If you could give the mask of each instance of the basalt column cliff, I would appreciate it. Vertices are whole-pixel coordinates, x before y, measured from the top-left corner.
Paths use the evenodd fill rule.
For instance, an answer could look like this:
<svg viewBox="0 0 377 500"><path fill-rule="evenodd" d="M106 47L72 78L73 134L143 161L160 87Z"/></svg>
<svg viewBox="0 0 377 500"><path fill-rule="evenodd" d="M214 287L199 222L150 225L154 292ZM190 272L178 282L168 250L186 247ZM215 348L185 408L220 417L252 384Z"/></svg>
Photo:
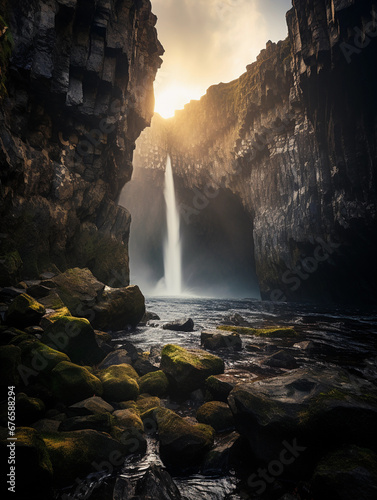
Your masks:
<svg viewBox="0 0 377 500"><path fill-rule="evenodd" d="M263 298L270 300L375 300L377 279L376 254L377 245L376 218L376 157L377 75L375 62L377 53L377 5L375 1L293 0L293 7L287 14L289 38L276 44L269 42L257 59L237 81L211 87L200 101L193 101L169 120L154 119L152 126L142 137L143 145L136 159L138 164L158 169L167 151L172 155L174 173L179 179L182 216L184 220L202 220L198 192L211 203L218 193L228 189L240 199L250 218L250 224L246 231L253 235L255 266Z"/></svg>
<svg viewBox="0 0 377 500"><path fill-rule="evenodd" d="M158 41L155 27L156 17L151 13L150 0L44 0L29 2L21 0L2 1L0 7L1 92L0 115L0 141L1 183L0 188L1 246L0 285L18 281L20 274L32 278L56 265L62 270L70 266L89 267L100 280L113 286L128 284L128 243L130 214L116 204L121 188L131 178L134 143L141 131L150 123L154 105L153 83L163 49Z"/></svg>

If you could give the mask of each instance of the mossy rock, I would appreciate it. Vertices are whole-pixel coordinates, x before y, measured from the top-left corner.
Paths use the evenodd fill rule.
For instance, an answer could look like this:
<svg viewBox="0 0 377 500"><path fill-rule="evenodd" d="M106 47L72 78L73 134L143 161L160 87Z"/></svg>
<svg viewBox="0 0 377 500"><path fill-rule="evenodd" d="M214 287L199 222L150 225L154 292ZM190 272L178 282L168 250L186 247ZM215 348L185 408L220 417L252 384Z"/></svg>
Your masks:
<svg viewBox="0 0 377 500"><path fill-rule="evenodd" d="M144 419L145 415L149 410L157 408L161 406L161 402L159 398L157 397L150 396L145 394L141 394L137 399L136 403L136 407L138 410L142 419Z"/></svg>
<svg viewBox="0 0 377 500"><path fill-rule="evenodd" d="M95 333L88 320L83 318L70 317L64 316L56 321L47 328L41 340L44 343L51 347L67 354L74 363L78 363L86 365L95 365L102 361L105 356L104 352L100 348L97 343Z"/></svg>
<svg viewBox="0 0 377 500"><path fill-rule="evenodd" d="M167 394L169 386L169 382L166 375L163 371L159 370L160 371L151 372L147 374L140 378L139 383L140 393L142 394L144 393L149 394L152 396L162 397Z"/></svg>
<svg viewBox="0 0 377 500"><path fill-rule="evenodd" d="M43 417L45 413L46 409L44 402L40 399L27 396L25 393L18 393L16 396L16 426L28 426L32 424Z"/></svg>
<svg viewBox="0 0 377 500"><path fill-rule="evenodd" d="M57 364L51 373L51 386L52 392L57 401L61 401L69 405L73 404L95 395L102 396L103 388L100 379L93 375L85 368L72 363L70 362L64 361Z"/></svg>
<svg viewBox="0 0 377 500"><path fill-rule="evenodd" d="M201 343L204 348L209 350L228 349L236 351L242 350L242 341L238 333L232 332L225 334L217 332L218 333L207 331L202 331L201 336Z"/></svg>
<svg viewBox="0 0 377 500"><path fill-rule="evenodd" d="M138 376L136 372L131 365L123 364L111 366L101 371L97 374L103 384L104 395L104 399L110 402L118 402L130 400L135 400L139 394L139 387L137 382Z"/></svg>
<svg viewBox="0 0 377 500"><path fill-rule="evenodd" d="M56 487L60 487L67 486L75 482L77 478L84 479L87 475L96 471L94 464L98 464L99 470L101 470L101 463L104 470L109 462L121 466L126 449L124 445L107 434L93 430L88 429L69 432L47 433L41 434L48 451L54 471L54 482Z"/></svg>
<svg viewBox="0 0 377 500"><path fill-rule="evenodd" d="M220 330L233 332L244 335L251 335L259 337L294 337L298 335L294 328L288 327L281 327L259 328L255 328L225 325L221 325L216 328Z"/></svg>
<svg viewBox="0 0 377 500"><path fill-rule="evenodd" d="M214 438L214 431L212 427L204 424L199 424L193 425L181 417L171 410L164 408L156 408L154 414L158 429L158 437L160 444L160 450L161 456L164 462L169 463L190 464L199 461L204 454L213 446Z"/></svg>
<svg viewBox="0 0 377 500"><path fill-rule="evenodd" d="M26 294L21 294L14 299L9 308L7 313L6 320L7 324L21 328L35 325L39 325L41 319L45 313L45 307L30 296Z"/></svg>
<svg viewBox="0 0 377 500"><path fill-rule="evenodd" d="M64 317L70 317L72 316L68 308L64 306L56 309L55 312L50 313L44 315L40 323L42 327L42 328L46 329L47 328L58 320Z"/></svg>
<svg viewBox="0 0 377 500"><path fill-rule="evenodd" d="M377 455L371 450L354 446L350 446L332 452L323 458L316 467L313 477L312 484L312 491L316 498L350 499L373 500L377 498Z"/></svg>
<svg viewBox="0 0 377 500"><path fill-rule="evenodd" d="M18 427L15 436L17 439L16 445L16 493L15 498L36 498L44 500L53 498L52 484L53 476L53 468L51 462L45 443L35 429L24 427ZM9 442L7 439L8 433L5 429L0 432L0 453L5 463L9 456ZM17 481L17 477L22 479ZM11 499L11 494L7 497Z"/></svg>
<svg viewBox="0 0 377 500"><path fill-rule="evenodd" d="M229 395L234 386L232 382L222 378L222 374L217 376L211 376L207 378L205 382L206 394L206 399L211 400L215 400L219 401L226 402Z"/></svg>
<svg viewBox="0 0 377 500"><path fill-rule="evenodd" d="M21 364L21 350L19 347L12 345L6 346L0 346L0 387L18 386L20 382L20 378L18 369Z"/></svg>
<svg viewBox="0 0 377 500"><path fill-rule="evenodd" d="M229 406L229 405L223 402L216 401L212 401L203 404L197 411L196 416L198 422L209 425L214 428L217 432L221 432L234 429L234 422L233 415Z"/></svg>
<svg viewBox="0 0 377 500"><path fill-rule="evenodd" d="M83 416L96 414L111 413L114 411L114 408L100 397L96 396L91 397L79 402L72 405L68 409L71 414L78 416Z"/></svg>
<svg viewBox="0 0 377 500"><path fill-rule="evenodd" d="M21 257L13 242L7 238L6 240L1 240L0 253L0 286L3 287L15 285L20 281L23 264ZM2 46L4 42L0 42L0 63L1 65L2 53ZM2 72L2 67L0 70L0 85L1 87ZM0 17L0 31L1 29L1 15ZM0 100L1 98L1 88L0 89Z"/></svg>
<svg viewBox="0 0 377 500"><path fill-rule="evenodd" d="M142 432L144 431L143 423L137 411L133 411L132 409L122 409L120 410L116 410L113 415L115 419L115 425L123 429L134 428Z"/></svg>
<svg viewBox="0 0 377 500"><path fill-rule="evenodd" d="M50 373L53 368L59 363L63 361L70 361L70 358L65 354L50 347L39 341L26 340L18 344L22 352L22 363L28 368L39 373ZM27 376L27 369L25 372Z"/></svg>
<svg viewBox="0 0 377 500"><path fill-rule="evenodd" d="M95 430L101 432L111 433L113 425L115 424L115 420L110 413L101 412L93 415L79 416L72 417L68 418L61 422L58 430L61 432L67 432L86 429L90 429Z"/></svg>
<svg viewBox="0 0 377 500"><path fill-rule="evenodd" d="M173 388L178 392L185 394L189 393L201 387L209 376L219 374L224 372L224 361L220 358L200 349L192 349L188 350L176 345L169 344L164 347L161 354L161 368L165 373L169 375L173 383Z"/></svg>

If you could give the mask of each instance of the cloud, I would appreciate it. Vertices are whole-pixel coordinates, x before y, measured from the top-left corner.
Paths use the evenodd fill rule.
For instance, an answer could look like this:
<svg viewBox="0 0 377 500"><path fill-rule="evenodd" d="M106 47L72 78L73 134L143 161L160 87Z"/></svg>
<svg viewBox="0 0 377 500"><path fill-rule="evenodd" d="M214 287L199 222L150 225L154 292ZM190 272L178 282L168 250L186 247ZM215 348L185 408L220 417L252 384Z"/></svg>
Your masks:
<svg viewBox="0 0 377 500"><path fill-rule="evenodd" d="M173 106L173 94L177 96L175 107L181 107L192 98L196 99L203 95L208 87L221 81L225 82L236 78L245 71L246 65L252 62L271 36L271 13L275 12L274 19L279 15L283 35L286 29L283 9L276 9L276 3L289 4L288 0L281 2L274 1L272 6L271 0L152 0L152 7L158 18L157 28L160 40L165 48L164 63L158 74L155 86L157 109L161 104L163 94L168 95L170 90L170 106ZM165 96L165 108L167 104Z"/></svg>

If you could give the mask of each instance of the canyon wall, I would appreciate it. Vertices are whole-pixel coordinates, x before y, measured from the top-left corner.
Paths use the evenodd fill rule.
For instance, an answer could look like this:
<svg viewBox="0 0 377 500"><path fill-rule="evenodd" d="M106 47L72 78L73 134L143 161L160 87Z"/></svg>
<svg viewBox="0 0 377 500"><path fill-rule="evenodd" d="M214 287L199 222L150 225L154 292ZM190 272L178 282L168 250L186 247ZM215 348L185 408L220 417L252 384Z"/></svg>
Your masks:
<svg viewBox="0 0 377 500"><path fill-rule="evenodd" d="M167 151L171 154L178 190L182 219L187 227L207 224L202 212L228 191L241 201L250 221L244 232L245 239L252 235L253 241L255 266L263 299L271 300L375 301L377 294L376 160L377 75L375 62L377 53L377 5L375 1L353 0L294 0L292 9L287 13L289 38L276 44L269 42L256 60L238 80L210 87L200 101L193 101L167 121L155 116L151 126L140 137L135 157L135 167L148 171L155 178L163 168Z"/></svg>
<svg viewBox="0 0 377 500"><path fill-rule="evenodd" d="M163 52L155 29L156 17L152 14L149 0L43 0L27 2L20 0L2 1L0 8L1 95L0 110L0 214L1 220L0 285L15 283L22 276L32 278L47 270L57 267L62 270L70 266L89 267L99 280L114 286L127 285L129 280L128 253L130 214L116 203L121 190L132 174L132 159L135 142L141 131L150 124L154 106L153 83Z"/></svg>

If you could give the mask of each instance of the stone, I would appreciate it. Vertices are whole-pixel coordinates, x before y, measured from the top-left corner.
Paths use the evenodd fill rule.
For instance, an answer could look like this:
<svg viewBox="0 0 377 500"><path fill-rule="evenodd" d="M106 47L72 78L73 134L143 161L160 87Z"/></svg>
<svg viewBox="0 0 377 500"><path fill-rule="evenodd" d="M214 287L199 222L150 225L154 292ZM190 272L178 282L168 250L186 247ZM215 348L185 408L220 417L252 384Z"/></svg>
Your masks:
<svg viewBox="0 0 377 500"><path fill-rule="evenodd" d="M59 350L67 354L72 361L76 363L82 363L86 365L95 365L102 361L105 356L103 352L97 344L95 333L88 320L81 318L69 317L65 316L58 319L52 324L46 328L44 335L42 337L42 341L51 347Z"/></svg>
<svg viewBox="0 0 377 500"><path fill-rule="evenodd" d="M199 407L196 413L196 419L201 423L209 425L214 428L216 432L222 432L232 430L234 429L234 421L232 412L227 403L216 401L214 401L204 403L201 407Z"/></svg>
<svg viewBox="0 0 377 500"><path fill-rule="evenodd" d="M141 394L146 393L152 396L162 397L167 394L169 387L169 382L164 372L160 370L151 372L143 376L139 380L139 388Z"/></svg>
<svg viewBox="0 0 377 500"><path fill-rule="evenodd" d="M14 242L8 237L5 237L1 234L0 239L0 287L4 287L17 284L21 276L23 266L23 262Z"/></svg>
<svg viewBox="0 0 377 500"><path fill-rule="evenodd" d="M332 452L326 456L320 461L315 470L312 481L312 491L316 498L338 498L349 500L356 498L362 500L374 500L377 496L377 454L369 449L354 446L350 446Z"/></svg>
<svg viewBox="0 0 377 500"><path fill-rule="evenodd" d="M26 289L26 293L30 296L36 299L39 299L48 296L50 293L50 288L46 287L41 284L36 284L31 286Z"/></svg>
<svg viewBox="0 0 377 500"><path fill-rule="evenodd" d="M94 396L78 402L70 406L68 409L69 414L77 416L81 416L101 414L111 413L115 410L111 405L98 396Z"/></svg>
<svg viewBox="0 0 377 500"><path fill-rule="evenodd" d="M111 366L101 371L97 374L103 384L104 398L108 401L118 402L136 399L139 394L139 387L137 381L139 377L131 365L122 364Z"/></svg>
<svg viewBox="0 0 377 500"><path fill-rule="evenodd" d="M160 444L160 453L164 462L169 463L187 465L200 460L201 456L212 447L214 440L214 431L210 426L202 424L193 425L182 418L171 410L164 408L158 408L153 411L158 428L158 437Z"/></svg>
<svg viewBox="0 0 377 500"><path fill-rule="evenodd" d="M190 318L183 318L181 319L175 320L175 321L163 324L163 329L171 330L176 331L190 332L193 331L194 327L194 323L192 319Z"/></svg>
<svg viewBox="0 0 377 500"><path fill-rule="evenodd" d="M224 435L217 439L214 447L209 451L205 457L201 472L206 475L222 475L228 473L230 469L233 465L236 459L242 456L242 438L239 433L234 431L229 434Z"/></svg>
<svg viewBox="0 0 377 500"><path fill-rule="evenodd" d="M141 320L140 321L140 326L145 326L149 321L156 320L160 320L160 317L155 313L151 311L145 311L145 312Z"/></svg>
<svg viewBox="0 0 377 500"><path fill-rule="evenodd" d="M133 364L133 366L137 372L141 377L152 372L155 372L159 370L159 368L153 364L152 363L149 359L146 359L142 357L139 357Z"/></svg>
<svg viewBox="0 0 377 500"><path fill-rule="evenodd" d="M38 433L49 432L58 432L59 427L60 425L60 421L46 418L37 421L33 423L31 427L37 431Z"/></svg>
<svg viewBox="0 0 377 500"><path fill-rule="evenodd" d="M285 338L293 337L297 336L297 332L291 327L278 327L258 328L235 326L222 325L217 327L218 330L226 331L230 331L242 335L253 335L253 336L270 338L279 337Z"/></svg>
<svg viewBox="0 0 377 500"><path fill-rule="evenodd" d="M101 381L97 377L93 375L85 368L66 361L63 361L55 366L51 373L51 387L54 397L59 401L63 401L66 405L71 405L94 395L102 396L103 389Z"/></svg>
<svg viewBox="0 0 377 500"><path fill-rule="evenodd" d="M182 393L189 393L201 387L210 375L216 375L224 372L224 361L220 358L200 349L193 349L187 350L181 347L169 344L164 347L161 354L161 368L171 379L175 389Z"/></svg>
<svg viewBox="0 0 377 500"><path fill-rule="evenodd" d="M61 422L58 428L59 432L67 432L86 429L90 429L95 430L100 432L111 433L113 425L113 420L111 417L110 413L97 413L93 415L77 416L68 418Z"/></svg>
<svg viewBox="0 0 377 500"><path fill-rule="evenodd" d="M206 400L212 400L221 401L226 403L229 395L233 388L238 384L244 382L249 382L256 376L249 372L236 370L227 370L227 372L223 374L211 376L207 378L205 382L206 396Z"/></svg>
<svg viewBox="0 0 377 500"><path fill-rule="evenodd" d="M24 393L19 392L16 396L16 425L19 427L28 426L39 420L44 416L46 408L44 402L37 398L33 398L28 396Z"/></svg>
<svg viewBox="0 0 377 500"><path fill-rule="evenodd" d="M230 349L236 351L242 350L242 341L239 334L235 333L223 334L217 332L203 331L201 333L201 345L206 349L212 350L225 349Z"/></svg>
<svg viewBox="0 0 377 500"><path fill-rule="evenodd" d="M158 407L161 406L161 402L159 398L157 397L151 396L144 394L140 394L136 401L136 408L139 412L142 419L143 419L143 414L144 414L150 410Z"/></svg>
<svg viewBox="0 0 377 500"><path fill-rule="evenodd" d="M27 294L23 293L16 297L11 304L7 312L6 321L8 325L15 326L21 328L36 325L38 325L42 317L45 313L45 307Z"/></svg>
<svg viewBox="0 0 377 500"><path fill-rule="evenodd" d="M169 473L161 466L154 464L152 464L148 469L143 477L138 481L135 492L140 498L152 498L158 500L180 500L182 497L178 488Z"/></svg>
<svg viewBox="0 0 377 500"><path fill-rule="evenodd" d="M33 374L35 377L39 373L50 373L53 368L59 363L63 361L70 361L70 358L65 354L52 348L37 340L24 340L18 344L18 345L22 352L22 361L23 367L28 368L34 372ZM28 378L29 372L26 369L23 375L24 383ZM23 373L20 369L19 374Z"/></svg>
<svg viewBox="0 0 377 500"><path fill-rule="evenodd" d="M53 496L53 469L47 448L43 440L35 429L27 427L20 427L16 429L15 437L17 438L16 453L16 461L17 471L16 476L22 477L23 481L17 481L16 498L38 498L42 500L50 500ZM9 457L9 450L8 431L4 429L0 429L0 453L3 463L6 463Z"/></svg>
<svg viewBox="0 0 377 500"><path fill-rule="evenodd" d="M225 317L223 321L224 325L244 326L246 327L251 326L248 321L247 321L238 313L233 313Z"/></svg>
<svg viewBox="0 0 377 500"><path fill-rule="evenodd" d="M6 388L9 386L18 386L20 381L18 369L21 364L21 350L19 347L12 345L6 346L0 346L0 386Z"/></svg>
<svg viewBox="0 0 377 500"><path fill-rule="evenodd" d="M283 350L281 350L271 355L266 358L262 359L262 363L268 366L277 368L290 369L294 369L299 366L294 356L288 352Z"/></svg>
<svg viewBox="0 0 377 500"><path fill-rule="evenodd" d="M118 349L114 351L109 353L98 366L98 368L102 370L103 369L107 368L113 365L127 364L131 364L132 360L127 350L123 349Z"/></svg>
<svg viewBox="0 0 377 500"><path fill-rule="evenodd" d="M131 409L123 409L114 411L113 415L115 419L115 425L122 428L134 428L142 432L144 431L144 426L142 421L139 415Z"/></svg>

